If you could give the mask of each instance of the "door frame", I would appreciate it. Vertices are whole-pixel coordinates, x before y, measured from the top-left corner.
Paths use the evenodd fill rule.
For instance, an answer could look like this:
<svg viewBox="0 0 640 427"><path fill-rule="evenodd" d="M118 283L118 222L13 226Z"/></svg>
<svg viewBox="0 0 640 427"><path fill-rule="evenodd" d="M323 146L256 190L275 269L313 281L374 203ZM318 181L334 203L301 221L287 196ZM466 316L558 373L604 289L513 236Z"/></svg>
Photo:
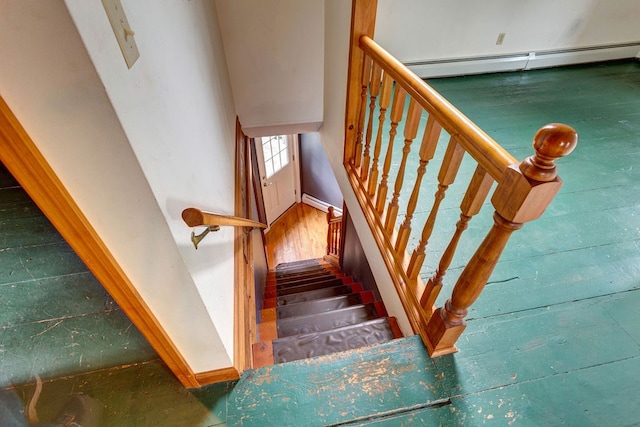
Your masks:
<svg viewBox="0 0 640 427"><path fill-rule="evenodd" d="M298 134L287 134L286 137L290 139L291 157L294 179L293 177L294 185L295 204L301 203L302 198L301 191L300 162L299 164L299 149L300 139ZM260 137L255 137L251 139L253 140L252 147L257 151L260 144L255 140ZM265 213L265 217L264 221L268 226L264 231L265 233L269 231L271 226ZM261 205L264 208L265 203L264 198L264 193L261 188L260 194L262 198ZM255 160L258 163L264 158L256 152ZM261 176L257 176L261 187L263 184L263 180ZM274 223L282 214L277 218L273 218ZM261 167L258 164L258 169Z"/></svg>

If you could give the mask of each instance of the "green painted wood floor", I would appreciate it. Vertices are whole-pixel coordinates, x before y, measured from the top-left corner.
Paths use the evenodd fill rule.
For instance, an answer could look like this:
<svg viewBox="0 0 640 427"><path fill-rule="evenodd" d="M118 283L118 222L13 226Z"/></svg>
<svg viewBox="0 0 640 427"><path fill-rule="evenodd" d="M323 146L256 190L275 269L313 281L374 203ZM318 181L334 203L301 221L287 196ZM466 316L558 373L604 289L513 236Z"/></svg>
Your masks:
<svg viewBox="0 0 640 427"><path fill-rule="evenodd" d="M544 216L515 234L488 287L473 308L457 354L429 360L417 336L367 349L247 371L240 381L189 390L182 388L132 325L8 174L0 173L0 396L14 394L26 403L33 393L35 373L45 380L38 410L42 422L51 419L73 392L91 394L105 406L103 421L106 426L197 426L230 425L282 426L349 425L401 426L406 425L576 425L640 425L640 229L640 64L633 61L556 69L436 80L431 83L487 132L520 159L530 154L530 141L538 126L558 120L574 126L581 136L578 148L570 157L559 162L565 185Z"/></svg>

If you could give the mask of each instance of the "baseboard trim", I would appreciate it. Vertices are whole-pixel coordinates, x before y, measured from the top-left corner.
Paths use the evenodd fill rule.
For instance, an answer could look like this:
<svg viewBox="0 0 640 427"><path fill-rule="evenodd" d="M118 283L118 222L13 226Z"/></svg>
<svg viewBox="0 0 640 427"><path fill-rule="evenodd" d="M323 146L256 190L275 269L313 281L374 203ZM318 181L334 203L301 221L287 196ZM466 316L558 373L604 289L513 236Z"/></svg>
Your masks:
<svg viewBox="0 0 640 427"><path fill-rule="evenodd" d="M405 62L406 66L421 78L445 77L450 76L512 71L527 70L560 66L624 59L640 58L640 41L636 42L569 49L516 53L508 55L502 55L434 60Z"/></svg>
<svg viewBox="0 0 640 427"><path fill-rule="evenodd" d="M335 215L340 216L342 215L342 209L332 205L326 202L304 193L302 197L302 203L306 204L322 211L326 213L329 207L333 207Z"/></svg>
<svg viewBox="0 0 640 427"><path fill-rule="evenodd" d="M195 374L195 379L198 383L199 387L215 383L231 381L239 379L241 374L235 367L229 367L216 370L208 371Z"/></svg>

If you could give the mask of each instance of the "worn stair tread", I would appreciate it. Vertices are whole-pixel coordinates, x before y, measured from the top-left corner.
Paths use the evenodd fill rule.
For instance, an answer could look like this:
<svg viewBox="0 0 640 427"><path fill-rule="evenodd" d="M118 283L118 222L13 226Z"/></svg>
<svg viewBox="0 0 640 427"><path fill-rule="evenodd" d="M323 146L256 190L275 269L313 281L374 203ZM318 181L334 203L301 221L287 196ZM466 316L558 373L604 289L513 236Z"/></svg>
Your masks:
<svg viewBox="0 0 640 427"><path fill-rule="evenodd" d="M276 306L281 306L313 300L352 293L351 287L344 285L319 289L287 295L277 297L276 302Z"/></svg>
<svg viewBox="0 0 640 427"><path fill-rule="evenodd" d="M281 296L304 292L325 288L333 287L343 285L342 279L333 279L320 281L294 286L282 288L277 288L277 296Z"/></svg>
<svg viewBox="0 0 640 427"><path fill-rule="evenodd" d="M299 335L276 339L272 343L274 362L281 363L334 353L391 341L394 339L394 334L386 318L381 318L357 324L325 331Z"/></svg>
<svg viewBox="0 0 640 427"><path fill-rule="evenodd" d="M319 281L331 279L337 277L335 274L328 271L318 274L317 274L293 278L288 280L277 280L276 285L278 288L294 286L297 284L301 284L310 283L314 281Z"/></svg>
<svg viewBox="0 0 640 427"><path fill-rule="evenodd" d="M311 263L302 265L285 267L277 267L274 269L272 271L279 275L282 274L290 274L298 272L316 270L314 269L324 268L329 264L325 262L320 263L320 262Z"/></svg>
<svg viewBox="0 0 640 427"><path fill-rule="evenodd" d="M306 276L314 275L315 274L320 274L329 271L329 269L322 267L318 267L313 269L298 270L290 272L282 273L277 273L273 276L277 281L286 280L290 280L301 277Z"/></svg>
<svg viewBox="0 0 640 427"><path fill-rule="evenodd" d="M300 260L282 263L278 264L275 269L276 271L281 270L286 270L292 268L303 267L311 265L317 265L321 262L324 262L320 259L307 259L305 260Z"/></svg>
<svg viewBox="0 0 640 427"><path fill-rule="evenodd" d="M315 314L329 311L355 305L359 305L364 302L360 294L348 294L297 303L281 306L276 308L276 318L281 319L310 314Z"/></svg>
<svg viewBox="0 0 640 427"><path fill-rule="evenodd" d="M331 311L288 318L278 320L276 325L279 338L334 329L346 326L360 323L379 318L377 311L373 303L351 306Z"/></svg>

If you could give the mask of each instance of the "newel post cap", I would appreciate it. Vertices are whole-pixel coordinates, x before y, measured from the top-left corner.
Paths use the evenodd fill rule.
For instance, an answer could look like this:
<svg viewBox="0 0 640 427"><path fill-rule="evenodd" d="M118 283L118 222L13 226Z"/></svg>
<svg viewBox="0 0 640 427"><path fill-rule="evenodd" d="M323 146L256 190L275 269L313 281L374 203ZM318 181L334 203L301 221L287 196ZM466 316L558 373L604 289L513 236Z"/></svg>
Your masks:
<svg viewBox="0 0 640 427"><path fill-rule="evenodd" d="M557 170L554 160L569 154L574 150L578 140L577 132L568 125L553 123L539 129L534 138L533 144L535 154L522 161L519 165L511 165L505 171L492 198L492 202L498 214L508 221L515 223L522 223L534 220L540 217L562 185L562 181L557 175Z"/></svg>
<svg viewBox="0 0 640 427"><path fill-rule="evenodd" d="M571 127L565 124L557 123L552 123L544 126L537 131L533 140L533 146L535 154L521 162L519 168L527 178L537 181L547 182L555 179L557 175L557 168L554 162L555 159L563 157L571 153L576 147L578 140L577 132Z"/></svg>

